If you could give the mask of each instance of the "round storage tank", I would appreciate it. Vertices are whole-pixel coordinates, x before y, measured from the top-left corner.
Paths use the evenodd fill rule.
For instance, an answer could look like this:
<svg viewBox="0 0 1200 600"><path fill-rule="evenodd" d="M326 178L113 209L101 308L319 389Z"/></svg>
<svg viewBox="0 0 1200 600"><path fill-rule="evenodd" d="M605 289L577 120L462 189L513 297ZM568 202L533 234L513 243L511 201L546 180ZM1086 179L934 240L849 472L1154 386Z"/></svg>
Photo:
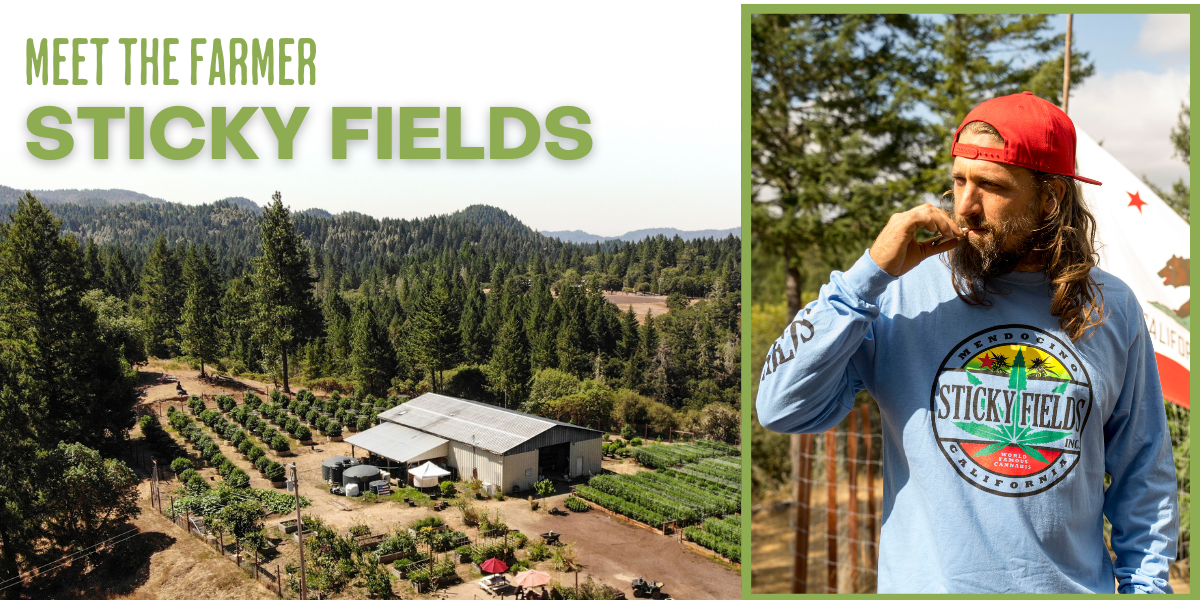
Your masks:
<svg viewBox="0 0 1200 600"><path fill-rule="evenodd" d="M378 468L367 465L358 465L345 470L342 474L342 480L343 486L347 486L351 484L357 484L360 489L367 490L370 482L383 479L382 473Z"/></svg>
<svg viewBox="0 0 1200 600"><path fill-rule="evenodd" d="M353 460L352 457L346 456L335 456L327 459L322 462L322 480L328 480L332 479L335 481L340 481L340 478L334 478L332 475L332 469L334 465L340 463L345 460Z"/></svg>

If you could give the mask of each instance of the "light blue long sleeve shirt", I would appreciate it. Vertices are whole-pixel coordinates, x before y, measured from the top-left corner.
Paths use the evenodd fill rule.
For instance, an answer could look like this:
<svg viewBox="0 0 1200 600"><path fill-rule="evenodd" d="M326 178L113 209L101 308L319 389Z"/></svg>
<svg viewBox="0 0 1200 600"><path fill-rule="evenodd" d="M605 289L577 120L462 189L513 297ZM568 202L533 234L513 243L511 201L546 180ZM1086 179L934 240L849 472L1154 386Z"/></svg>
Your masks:
<svg viewBox="0 0 1200 600"><path fill-rule="evenodd" d="M877 401L882 421L883 520L879 552L879 592L1113 593L1115 576L1120 592L1171 593L1167 569L1175 557L1178 527L1175 471L1154 352L1138 301L1122 281L1096 268L1091 271L1104 293L1105 322L1072 343L1051 314L1049 285L1044 273L1014 272L995 282L1005 294L991 294L992 307L967 305L954 292L948 266L933 257L899 278L887 274L865 253L849 271L833 273L817 299L800 311L772 347L761 376L756 406L761 423L769 429L790 433L822 432L834 426L851 410L856 392L865 388ZM1111 544L1117 560L1111 561L1103 539L1103 514L1112 523Z"/></svg>

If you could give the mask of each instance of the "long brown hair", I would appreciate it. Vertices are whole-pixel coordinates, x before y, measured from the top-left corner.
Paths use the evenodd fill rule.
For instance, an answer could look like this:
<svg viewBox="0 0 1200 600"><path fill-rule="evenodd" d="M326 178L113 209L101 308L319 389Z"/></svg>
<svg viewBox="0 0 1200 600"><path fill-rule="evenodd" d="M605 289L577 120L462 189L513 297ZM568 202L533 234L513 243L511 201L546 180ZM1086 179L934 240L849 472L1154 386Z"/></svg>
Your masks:
<svg viewBox="0 0 1200 600"><path fill-rule="evenodd" d="M1065 193L1056 203L1053 211L1043 217L1040 225L1032 232L1035 240L1033 251L1042 255L1044 267L1052 293L1051 315L1058 317L1060 326L1072 341L1079 339L1090 328L1098 326L1105 321L1102 286L1091 276L1091 269L1099 262L1095 243L1096 221L1084 201L1080 183L1073 178L1031 170L1036 184L1038 213L1046 198L1055 196L1055 180L1064 183ZM987 283L963 276L952 269L952 281L956 292L961 299L971 305L989 305ZM984 122L975 121L962 130L994 137L1003 143L1003 139L995 129Z"/></svg>

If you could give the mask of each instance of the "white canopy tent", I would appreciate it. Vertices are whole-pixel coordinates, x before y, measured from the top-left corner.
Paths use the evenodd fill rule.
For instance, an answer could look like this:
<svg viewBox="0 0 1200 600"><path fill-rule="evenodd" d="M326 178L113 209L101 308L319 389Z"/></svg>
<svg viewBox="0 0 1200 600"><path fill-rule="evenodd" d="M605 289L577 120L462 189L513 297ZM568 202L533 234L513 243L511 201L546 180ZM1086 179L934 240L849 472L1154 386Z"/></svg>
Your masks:
<svg viewBox="0 0 1200 600"><path fill-rule="evenodd" d="M409 474L413 476L413 486L420 488L435 486L439 483L437 478L450 475L450 472L439 467L431 462L426 462L415 468L409 470Z"/></svg>
<svg viewBox="0 0 1200 600"><path fill-rule="evenodd" d="M1167 400L1190 409L1190 226L1150 189L1148 185L1132 173L1077 126L1077 161L1079 175L1101 180L1102 186L1082 185L1086 199L1097 222L1097 238L1100 248L1100 268L1118 277L1130 287L1139 301L1153 345L1164 396Z"/></svg>

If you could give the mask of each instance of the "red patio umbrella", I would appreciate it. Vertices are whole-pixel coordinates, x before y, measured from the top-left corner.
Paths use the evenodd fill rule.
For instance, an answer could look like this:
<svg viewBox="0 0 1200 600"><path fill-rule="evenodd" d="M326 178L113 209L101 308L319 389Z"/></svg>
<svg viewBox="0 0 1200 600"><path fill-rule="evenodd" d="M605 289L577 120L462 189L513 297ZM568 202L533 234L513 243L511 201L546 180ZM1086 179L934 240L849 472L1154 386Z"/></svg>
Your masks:
<svg viewBox="0 0 1200 600"><path fill-rule="evenodd" d="M490 573L502 573L508 569L508 565L504 562L496 558L492 558L481 563L480 567L482 571Z"/></svg>

